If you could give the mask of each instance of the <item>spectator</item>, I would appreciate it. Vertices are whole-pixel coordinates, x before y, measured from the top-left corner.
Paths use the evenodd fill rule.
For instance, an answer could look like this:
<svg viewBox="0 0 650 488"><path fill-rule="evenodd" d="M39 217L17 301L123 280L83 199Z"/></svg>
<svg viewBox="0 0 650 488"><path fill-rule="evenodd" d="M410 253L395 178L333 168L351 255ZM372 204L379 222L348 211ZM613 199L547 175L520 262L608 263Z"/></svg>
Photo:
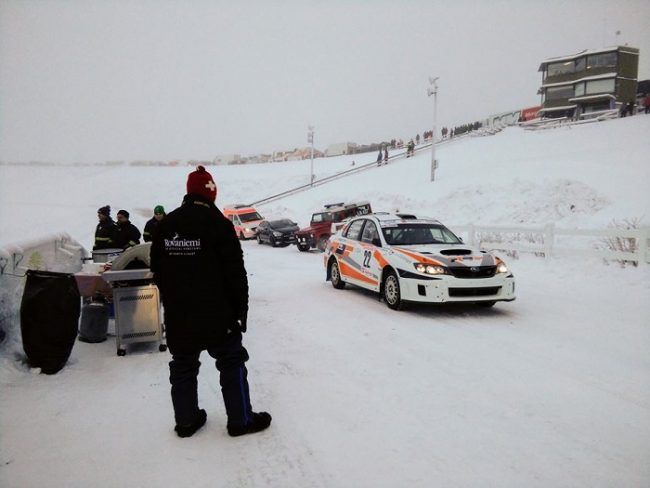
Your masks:
<svg viewBox="0 0 650 488"><path fill-rule="evenodd" d="M124 210L119 210L117 214L117 226L115 236L115 243L116 247L125 249L132 246L139 244L141 235L140 231L130 222L129 217L130 215L128 211Z"/></svg>
<svg viewBox="0 0 650 488"><path fill-rule="evenodd" d="M95 236L95 241L93 246L93 250L98 250L102 249L115 248L116 246L115 240L117 227L115 223L110 216L111 207L107 205L98 209L97 216L99 221L96 227Z"/></svg>
<svg viewBox="0 0 650 488"><path fill-rule="evenodd" d="M242 333L247 331L248 285L242 250L233 225L215 205L217 188L211 176L202 165L188 176L186 194L181 205L162 220L154 237L151 250L151 269L154 274L154 280L160 289L165 312L166 338L173 358L169 364L172 402L176 421L175 431L179 437L190 437L206 423L206 412L198 407L197 380L200 365L199 356L205 349L216 361L227 418L227 432L232 437L261 431L269 427L272 419L267 412L255 413L251 407L245 362L250 358L242 343Z"/></svg>
<svg viewBox="0 0 650 488"><path fill-rule="evenodd" d="M646 93L643 101L644 113L646 114L650 113L650 93Z"/></svg>
<svg viewBox="0 0 650 488"><path fill-rule="evenodd" d="M145 225L143 233L143 238L144 242L149 242L151 241L160 221L166 216L165 211L163 205L157 205L154 209L154 215Z"/></svg>
<svg viewBox="0 0 650 488"><path fill-rule="evenodd" d="M387 164L388 164L388 157L389 159L388 153L388 149L386 145L384 148L384 163Z"/></svg>

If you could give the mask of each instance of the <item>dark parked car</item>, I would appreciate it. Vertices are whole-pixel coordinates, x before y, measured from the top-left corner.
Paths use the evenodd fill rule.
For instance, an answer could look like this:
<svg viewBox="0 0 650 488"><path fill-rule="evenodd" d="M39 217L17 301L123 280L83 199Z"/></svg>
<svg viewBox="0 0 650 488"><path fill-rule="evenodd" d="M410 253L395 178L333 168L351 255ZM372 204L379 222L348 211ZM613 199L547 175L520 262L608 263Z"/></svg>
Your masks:
<svg viewBox="0 0 650 488"><path fill-rule="evenodd" d="M296 242L295 234L299 229L298 224L288 219L281 219L269 221L265 220L261 222L257 228L256 234L258 243L261 244L265 242L269 243L272 247L283 246L287 246Z"/></svg>

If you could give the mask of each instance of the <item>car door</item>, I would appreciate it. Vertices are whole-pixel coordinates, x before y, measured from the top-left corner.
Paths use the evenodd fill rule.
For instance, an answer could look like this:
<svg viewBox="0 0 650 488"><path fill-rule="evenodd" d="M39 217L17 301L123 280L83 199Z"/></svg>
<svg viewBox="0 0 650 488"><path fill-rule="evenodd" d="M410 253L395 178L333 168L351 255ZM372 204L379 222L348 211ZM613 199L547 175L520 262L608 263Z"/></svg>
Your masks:
<svg viewBox="0 0 650 488"><path fill-rule="evenodd" d="M364 266L364 260L366 256L365 250L362 244L361 239L362 231L367 219L359 219L352 221L346 232L345 238L337 250L340 271L344 281L366 288L377 291L379 283L377 279L373 277L369 269Z"/></svg>
<svg viewBox="0 0 650 488"><path fill-rule="evenodd" d="M264 221L262 222L261 222L257 229L257 233L261 241L263 241L267 240L268 236L266 231L268 227L268 222Z"/></svg>
<svg viewBox="0 0 650 488"><path fill-rule="evenodd" d="M381 241L376 223L372 219L367 219L362 231L360 241L360 252L364 253L361 257L362 272L368 277L376 282L376 290L378 290L381 279L383 267L386 263L385 259L381 255Z"/></svg>

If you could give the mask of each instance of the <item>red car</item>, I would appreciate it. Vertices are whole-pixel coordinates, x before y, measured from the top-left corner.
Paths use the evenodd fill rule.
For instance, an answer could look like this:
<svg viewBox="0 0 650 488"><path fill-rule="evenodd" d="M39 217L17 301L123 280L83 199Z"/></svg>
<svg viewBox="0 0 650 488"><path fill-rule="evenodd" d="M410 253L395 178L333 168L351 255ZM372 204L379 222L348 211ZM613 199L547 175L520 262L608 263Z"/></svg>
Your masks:
<svg viewBox="0 0 650 488"><path fill-rule="evenodd" d="M310 226L302 229L296 232L296 244L299 251L305 252L315 247L321 252L325 250L328 239L334 233L341 227L340 223L349 218L356 216L370 214L372 211L370 202L364 201L363 202L343 203L337 203L325 205L323 210L312 215Z"/></svg>

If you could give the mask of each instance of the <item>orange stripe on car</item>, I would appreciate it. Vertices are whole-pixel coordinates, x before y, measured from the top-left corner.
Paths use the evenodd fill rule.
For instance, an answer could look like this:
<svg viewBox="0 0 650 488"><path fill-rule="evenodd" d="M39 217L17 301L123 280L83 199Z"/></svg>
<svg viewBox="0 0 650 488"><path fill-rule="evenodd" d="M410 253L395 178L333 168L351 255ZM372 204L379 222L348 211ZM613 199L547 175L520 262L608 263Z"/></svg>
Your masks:
<svg viewBox="0 0 650 488"><path fill-rule="evenodd" d="M377 249L373 252L373 256L378 263L382 269L388 264L388 262Z"/></svg>
<svg viewBox="0 0 650 488"><path fill-rule="evenodd" d="M431 264L439 266L446 266L441 262L431 258L429 258L413 252L398 248L392 248L395 250L404 254L421 263L426 264Z"/></svg>
<svg viewBox="0 0 650 488"><path fill-rule="evenodd" d="M366 282L375 286L379 283L377 281L370 278L359 272L355 269L341 261L339 261L339 268L342 274L358 280Z"/></svg>

